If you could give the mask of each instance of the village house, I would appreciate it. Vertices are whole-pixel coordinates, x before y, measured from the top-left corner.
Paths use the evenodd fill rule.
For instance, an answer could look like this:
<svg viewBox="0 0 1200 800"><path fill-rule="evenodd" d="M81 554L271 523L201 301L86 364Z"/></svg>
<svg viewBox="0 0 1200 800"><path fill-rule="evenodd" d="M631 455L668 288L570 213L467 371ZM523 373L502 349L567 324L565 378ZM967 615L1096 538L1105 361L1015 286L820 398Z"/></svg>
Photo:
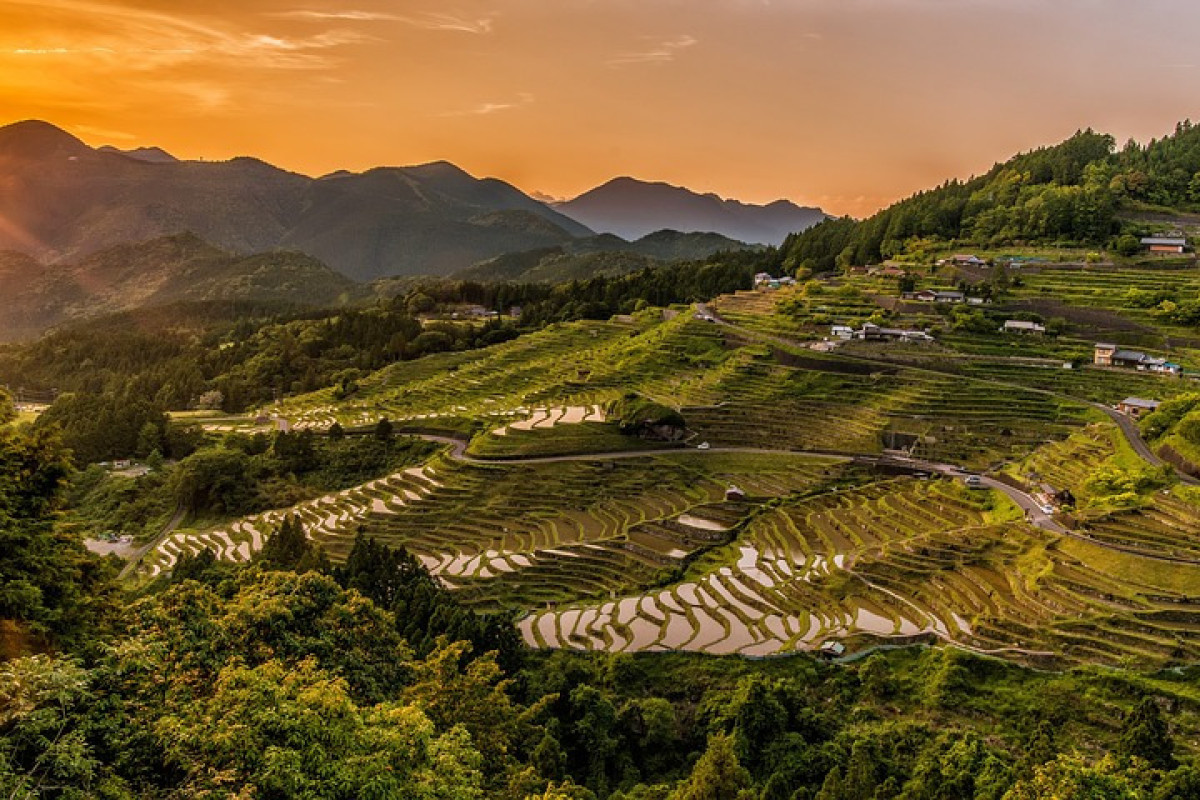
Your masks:
<svg viewBox="0 0 1200 800"><path fill-rule="evenodd" d="M1164 254L1180 254L1184 253L1187 245L1187 239L1181 236L1156 236L1154 237L1145 237L1141 239L1141 244L1149 253Z"/></svg>
<svg viewBox="0 0 1200 800"><path fill-rule="evenodd" d="M843 325L833 325L831 328L831 337L845 340L854 339L855 330L849 326Z"/></svg>
<svg viewBox="0 0 1200 800"><path fill-rule="evenodd" d="M951 257L949 262L957 266L984 266L987 262L972 254L959 254Z"/></svg>
<svg viewBox="0 0 1200 800"><path fill-rule="evenodd" d="M1102 343L1096 343L1094 350L1094 364L1098 366L1136 369L1140 371L1181 375L1183 370L1181 365L1137 351L1123 349L1114 344Z"/></svg>
<svg viewBox="0 0 1200 800"><path fill-rule="evenodd" d="M928 342L933 341L933 337L922 331L886 328L881 327L873 323L865 323L861 329L853 332L850 338L874 341Z"/></svg>
<svg viewBox="0 0 1200 800"><path fill-rule="evenodd" d="M1158 401L1135 397L1129 397L1121 401L1117 406L1117 410L1136 419L1153 412L1157 410L1160 404Z"/></svg>
<svg viewBox="0 0 1200 800"><path fill-rule="evenodd" d="M915 292L907 292L902 294L902 298L908 300L914 300L920 302L957 304L966 302L966 298L964 292L949 290L941 290L925 289Z"/></svg>
<svg viewBox="0 0 1200 800"><path fill-rule="evenodd" d="M778 289L784 286L789 286L797 284L795 278L788 276L783 276L779 278L775 278L768 273L761 272L754 275L754 284L756 288Z"/></svg>
<svg viewBox="0 0 1200 800"><path fill-rule="evenodd" d="M1022 320L1006 320L1002 330L1003 333L1042 334L1046 333L1046 328L1042 325L1034 322Z"/></svg>

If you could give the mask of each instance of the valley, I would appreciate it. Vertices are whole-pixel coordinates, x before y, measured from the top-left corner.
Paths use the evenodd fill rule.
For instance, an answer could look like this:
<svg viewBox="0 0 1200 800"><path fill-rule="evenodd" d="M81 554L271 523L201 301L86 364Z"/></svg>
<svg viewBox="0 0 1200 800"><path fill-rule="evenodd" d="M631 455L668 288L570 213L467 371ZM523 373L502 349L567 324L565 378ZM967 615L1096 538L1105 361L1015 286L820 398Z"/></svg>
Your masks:
<svg viewBox="0 0 1200 800"><path fill-rule="evenodd" d="M340 402L324 391L283 401L254 413L281 427L325 433L333 423L368 436L380 419L447 448L424 465L302 504L239 520L218 530L170 536L145 557L136 573L153 579L181 555L211 548L221 558L245 562L284 516L293 514L333 559L344 558L358 532L412 553L469 608L518 612L521 635L531 647L628 652L678 650L766 657L802 651L857 655L879 646L944 641L985 654L1047 667L1086 663L1162 666L1194 659L1200 644L1191 631L1200 560L1200 513L1184 484L1153 491L1133 510L1088 508L1090 465L1137 470L1139 444L1155 468L1163 463L1108 408L1128 386L1102 370L1074 369L1067 384L1045 384L1045 368L1020 357L964 355L952 371L924 360L914 348L824 354L799 337L774 332L788 292L758 291L718 297L708 306L557 326L472 354L446 354L383 369ZM687 422L686 440L656 443L621 435L603 409L631 392L677 410ZM1074 493L1079 511L1065 511L1033 497L1043 483ZM1140 388L1159 395L1188 388L1177 379L1136 376ZM963 484L969 470L990 475L981 489ZM904 453L885 450L890 439L916 442Z"/></svg>

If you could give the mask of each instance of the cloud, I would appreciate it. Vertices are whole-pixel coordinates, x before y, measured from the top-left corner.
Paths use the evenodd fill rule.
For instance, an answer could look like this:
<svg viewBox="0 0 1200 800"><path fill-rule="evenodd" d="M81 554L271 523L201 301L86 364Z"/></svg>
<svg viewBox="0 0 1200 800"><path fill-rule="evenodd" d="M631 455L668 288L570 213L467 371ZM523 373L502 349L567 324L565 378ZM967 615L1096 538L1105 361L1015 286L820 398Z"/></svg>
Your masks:
<svg viewBox="0 0 1200 800"><path fill-rule="evenodd" d="M434 12L416 15L403 15L381 12L357 10L334 10L330 11L297 9L289 11L273 13L268 16L279 18L306 21L387 22L399 23L428 30L469 33L479 35L492 33L493 18L489 16L471 17L448 13Z"/></svg>
<svg viewBox="0 0 1200 800"><path fill-rule="evenodd" d="M386 13L356 10L338 10L334 11L302 10L296 10L270 13L266 15L275 18L309 21L359 21L363 22L388 21L397 21L401 19L395 15Z"/></svg>
<svg viewBox="0 0 1200 800"><path fill-rule="evenodd" d="M100 66L126 72L148 71L189 62L214 62L219 66L291 69L319 68L330 65L328 50L367 40L366 36L355 31L331 30L312 36L295 37L253 31L178 13L149 11L97 0L7 0L12 4L30 7L19 33L0 34L0 40L11 47L0 46L0 55L57 57L61 59L90 58L89 68ZM65 36L71 40L70 47L60 44Z"/></svg>
<svg viewBox="0 0 1200 800"><path fill-rule="evenodd" d="M697 44L699 40L689 35L682 35L657 42L648 48L643 50L621 53L609 59L606 63L611 67L617 67L640 64L660 64L673 61L679 53Z"/></svg>
<svg viewBox="0 0 1200 800"><path fill-rule="evenodd" d="M518 95L517 99L499 102L491 101L483 102L468 109L448 112L439 115L446 117L485 116L530 105L534 102L534 96L530 93L523 92Z"/></svg>

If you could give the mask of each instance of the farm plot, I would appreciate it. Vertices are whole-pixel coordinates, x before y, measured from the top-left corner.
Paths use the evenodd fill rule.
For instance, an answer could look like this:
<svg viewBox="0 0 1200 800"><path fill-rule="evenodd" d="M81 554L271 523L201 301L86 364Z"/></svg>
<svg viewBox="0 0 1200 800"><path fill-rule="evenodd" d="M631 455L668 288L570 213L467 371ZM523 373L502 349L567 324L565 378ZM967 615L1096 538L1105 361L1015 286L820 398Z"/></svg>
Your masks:
<svg viewBox="0 0 1200 800"><path fill-rule="evenodd" d="M670 587L594 604L530 614L519 625L527 642L538 647L627 651L690 650L718 654L767 655L814 649L833 638L861 643L918 637L937 638L981 651L1046 664L1137 662L1157 666L1200 656L1200 604L1191 599L1200 588L1200 566L1165 575L1146 559L1051 535L1017 522L992 522L985 494L967 495L953 482L902 479L804 499L756 516L731 546L701 559L706 570Z"/></svg>
<svg viewBox="0 0 1200 800"><path fill-rule="evenodd" d="M224 560L247 560L285 515L296 515L310 539L320 543L334 560L345 558L359 530L387 545L406 547L472 607L532 607L630 591L659 581L697 549L718 543L756 507L753 499L781 497L853 475L864 481L868 476L840 461L802 457L682 453L606 461L601 459L540 464L476 464L439 457L425 465L284 510L268 512L208 533L181 533L168 538L143 563L144 574L153 576L171 568L180 553L212 549ZM726 500L726 490L735 483L751 500Z"/></svg>
<svg viewBox="0 0 1200 800"><path fill-rule="evenodd" d="M441 354L386 368L363 380L357 392L337 402L329 389L285 401L274 411L297 427L326 427L338 420L343 426L364 426L385 416L396 422L428 426L446 418L477 419L489 431L530 421L539 424L538 414L553 409L596 408L628 391L643 389L668 402L705 402L710 396L705 387L726 357L722 332L682 314L668 321L647 312L632 321L584 322L559 325L472 353Z"/></svg>

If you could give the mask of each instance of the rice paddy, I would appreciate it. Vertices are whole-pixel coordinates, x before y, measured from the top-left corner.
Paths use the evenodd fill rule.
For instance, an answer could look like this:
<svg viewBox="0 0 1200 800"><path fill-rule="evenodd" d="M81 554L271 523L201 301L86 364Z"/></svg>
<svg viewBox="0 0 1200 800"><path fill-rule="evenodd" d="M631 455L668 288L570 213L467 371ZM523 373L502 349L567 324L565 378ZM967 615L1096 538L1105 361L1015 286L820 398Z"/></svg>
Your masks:
<svg viewBox="0 0 1200 800"><path fill-rule="evenodd" d="M295 506L249 517L204 532L182 531L166 538L139 566L143 576L162 575L183 554L212 548L223 559L247 561L288 513L336 560L345 557L359 532L411 552L470 608L518 611L522 636L534 647L632 652L670 650L768 657L844 642L854 651L883 643L939 641L1053 667L1078 663L1168 665L1200 657L1200 511L1181 494L1153 494L1133 507L1075 514L1068 535L1031 527L1005 496L946 478L899 477L854 463L850 456L903 450L917 459L1001 471L1029 485L1071 489L1086 507L1088 476L1123 451L1113 425L1084 401L1107 399L1124 386L1107 372L1043 370L997 358L973 360L959 375L868 362L763 342L687 314L652 311L612 321L562 324L477 352L443 354L384 368L339 402L328 391L286 400L268 411L298 428L369 427L381 418L426 433L450 430L465 442L419 466ZM666 444L623 435L607 409L628 392L680 411L688 429L687 443ZM713 307L790 336L787 320L768 321L790 294L757 292L725 297Z"/></svg>

